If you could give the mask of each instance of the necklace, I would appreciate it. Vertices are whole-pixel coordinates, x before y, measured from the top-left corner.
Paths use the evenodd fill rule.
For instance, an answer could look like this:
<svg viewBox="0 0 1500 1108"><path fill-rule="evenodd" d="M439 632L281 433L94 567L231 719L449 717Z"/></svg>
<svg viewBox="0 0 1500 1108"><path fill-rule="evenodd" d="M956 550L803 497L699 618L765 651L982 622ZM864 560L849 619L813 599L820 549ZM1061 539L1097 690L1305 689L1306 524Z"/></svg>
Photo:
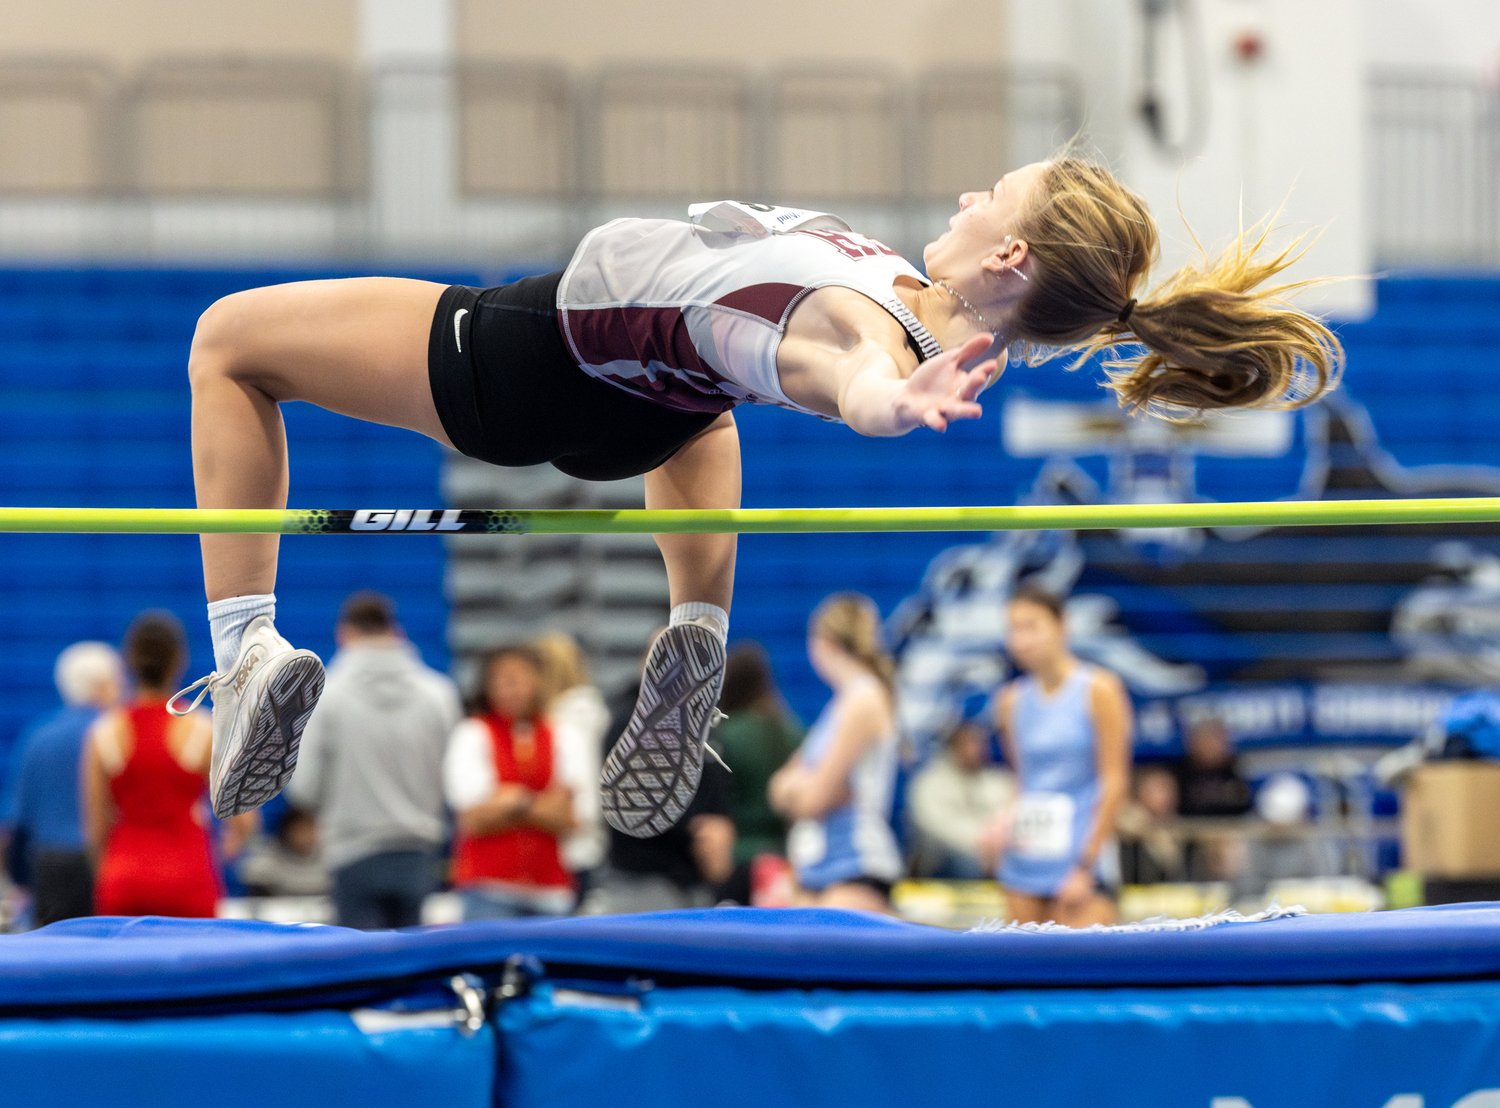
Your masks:
<svg viewBox="0 0 1500 1108"><path fill-rule="evenodd" d="M934 283L955 297L980 323L985 329L992 332L996 329L991 327L983 315L960 293L944 280L938 279Z"/></svg>

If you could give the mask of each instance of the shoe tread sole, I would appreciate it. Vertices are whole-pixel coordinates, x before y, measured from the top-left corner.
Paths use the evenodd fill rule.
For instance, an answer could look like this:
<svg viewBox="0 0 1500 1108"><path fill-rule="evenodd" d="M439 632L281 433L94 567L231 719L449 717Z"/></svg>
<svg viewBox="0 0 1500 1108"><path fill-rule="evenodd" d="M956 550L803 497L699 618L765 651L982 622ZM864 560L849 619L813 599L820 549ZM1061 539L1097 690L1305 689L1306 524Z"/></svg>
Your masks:
<svg viewBox="0 0 1500 1108"><path fill-rule="evenodd" d="M324 686L324 670L321 661L311 651L299 650L265 663L274 670L266 675L264 691L255 705L241 703L241 711L247 708L257 714L247 736L227 760L214 796L215 815L222 819L254 809L276 795L287 784L295 768L301 734Z"/></svg>
<svg viewBox="0 0 1500 1108"><path fill-rule="evenodd" d="M719 697L725 658L724 648L712 631L690 624L667 629L653 646L645 670L640 696L625 732L611 752L601 774L601 795L604 818L616 830L641 838L661 834L675 825L690 805L701 782L703 750Z"/></svg>

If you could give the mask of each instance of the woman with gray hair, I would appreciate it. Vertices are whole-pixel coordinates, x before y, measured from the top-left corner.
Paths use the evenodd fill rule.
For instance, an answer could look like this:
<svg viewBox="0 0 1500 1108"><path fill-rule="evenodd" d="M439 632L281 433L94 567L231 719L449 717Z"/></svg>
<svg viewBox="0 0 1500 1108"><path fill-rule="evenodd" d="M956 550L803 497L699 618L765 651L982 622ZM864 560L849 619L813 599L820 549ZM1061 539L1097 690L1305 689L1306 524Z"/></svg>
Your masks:
<svg viewBox="0 0 1500 1108"><path fill-rule="evenodd" d="M83 641L65 648L57 658L53 676L64 706L32 725L17 744L11 807L4 821L12 825L12 841L7 852L16 882L31 889L33 896L33 923L37 926L93 913L93 874L85 849L79 803L79 767L87 733L102 711L114 707L124 686L120 656L105 642Z"/></svg>

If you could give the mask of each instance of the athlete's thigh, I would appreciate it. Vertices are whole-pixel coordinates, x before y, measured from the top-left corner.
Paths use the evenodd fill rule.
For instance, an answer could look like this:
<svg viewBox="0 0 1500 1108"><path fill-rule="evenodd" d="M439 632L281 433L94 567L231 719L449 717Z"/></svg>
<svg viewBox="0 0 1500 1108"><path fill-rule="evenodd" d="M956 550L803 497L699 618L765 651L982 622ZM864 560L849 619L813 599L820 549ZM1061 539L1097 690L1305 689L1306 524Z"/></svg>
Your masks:
<svg viewBox="0 0 1500 1108"><path fill-rule="evenodd" d="M299 282L242 291L216 302L200 320L193 347L194 372L222 372L258 388L278 401L301 400L356 418L415 430L447 443L433 402L428 375L428 340L434 312L446 285L409 279L373 277Z"/></svg>

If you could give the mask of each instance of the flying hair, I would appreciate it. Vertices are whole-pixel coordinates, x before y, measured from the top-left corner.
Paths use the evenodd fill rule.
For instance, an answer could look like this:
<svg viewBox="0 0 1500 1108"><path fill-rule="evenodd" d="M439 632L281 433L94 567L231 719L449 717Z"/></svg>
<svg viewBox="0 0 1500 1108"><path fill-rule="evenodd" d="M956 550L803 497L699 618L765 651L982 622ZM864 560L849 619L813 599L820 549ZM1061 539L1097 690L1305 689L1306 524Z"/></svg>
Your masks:
<svg viewBox="0 0 1500 1108"><path fill-rule="evenodd" d="M1158 230L1143 199L1120 183L1106 167L1065 152L1047 164L1035 201L1018 221L1016 236L1029 244L1031 284L1017 311L1016 339L1079 352L1075 367L1102 350L1118 352L1106 365L1109 384L1124 407L1179 420L1222 408L1287 409L1311 403L1336 386L1343 367L1343 347L1322 321L1288 302L1288 296L1313 281L1266 284L1307 252L1306 235L1275 251L1267 246L1273 220L1261 220L1215 258L1202 249L1201 263L1185 266L1149 292L1139 289L1160 252ZM1118 347L1143 347L1139 355L1119 355Z"/></svg>

